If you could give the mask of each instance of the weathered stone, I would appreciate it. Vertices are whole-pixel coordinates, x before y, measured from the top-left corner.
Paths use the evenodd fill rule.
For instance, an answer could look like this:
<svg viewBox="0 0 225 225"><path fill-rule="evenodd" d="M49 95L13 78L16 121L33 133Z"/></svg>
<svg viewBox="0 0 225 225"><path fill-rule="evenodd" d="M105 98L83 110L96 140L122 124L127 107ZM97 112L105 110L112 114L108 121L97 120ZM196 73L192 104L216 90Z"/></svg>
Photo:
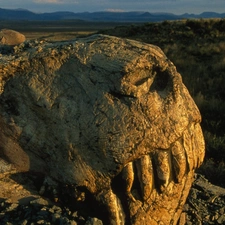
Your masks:
<svg viewBox="0 0 225 225"><path fill-rule="evenodd" d="M198 174L198 175L195 176L195 181L194 181L192 186L191 191L187 199L187 203L183 209L183 213L187 214L186 215L186 224L191 224L198 225L200 220L201 221L205 224L223 224L222 219L223 219L222 215L224 215L225 195L225 189L221 187L216 186L212 184L202 176ZM195 191L195 195L191 194ZM197 196L194 199L193 196Z"/></svg>
<svg viewBox="0 0 225 225"><path fill-rule="evenodd" d="M0 103L0 139L1 156L15 165L22 171L33 171L42 172L60 182L83 188L108 209L108 224L122 224L129 223L133 225L146 224L176 224L179 218L193 180L194 170L201 165L204 157L204 142L202 132L199 124L201 120L199 112L182 81L181 77L174 66L158 47L133 41L107 36L97 35L88 38L54 44L46 43L17 53L12 56L6 56L1 59L0 72L1 81Z"/></svg>
<svg viewBox="0 0 225 225"><path fill-rule="evenodd" d="M85 225L103 225L102 221L96 218L89 218L88 221L86 221Z"/></svg>
<svg viewBox="0 0 225 225"><path fill-rule="evenodd" d="M49 205L48 201L42 198L38 198L29 202L31 203L30 204L34 206L34 207L37 206L45 206Z"/></svg>
<svg viewBox="0 0 225 225"><path fill-rule="evenodd" d="M221 215L218 219L217 222L220 224L224 224L225 222L225 215Z"/></svg>
<svg viewBox="0 0 225 225"><path fill-rule="evenodd" d="M1 30L0 31L0 45L17 45L23 43L26 39L24 35L16 31L7 29L3 29Z"/></svg>

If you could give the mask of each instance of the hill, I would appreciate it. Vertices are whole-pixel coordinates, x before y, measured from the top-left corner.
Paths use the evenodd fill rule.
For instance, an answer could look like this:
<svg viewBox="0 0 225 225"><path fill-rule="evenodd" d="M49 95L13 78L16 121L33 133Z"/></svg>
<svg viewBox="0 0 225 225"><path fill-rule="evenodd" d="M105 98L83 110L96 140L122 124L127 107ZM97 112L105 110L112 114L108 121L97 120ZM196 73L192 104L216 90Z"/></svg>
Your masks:
<svg viewBox="0 0 225 225"><path fill-rule="evenodd" d="M0 8L0 20L28 20L32 21L37 20L47 21L60 20L77 20L94 21L98 21L100 22L105 21L110 22L108 21L115 22L147 22L151 21L154 22L158 22L166 20L174 20L192 18L225 18L225 13L220 14L212 12L205 12L199 15L191 14L176 15L168 13L152 13L139 11L135 12L110 12L106 11L98 12L86 12L78 13L62 11L50 13L36 13L23 9L17 9L13 10Z"/></svg>

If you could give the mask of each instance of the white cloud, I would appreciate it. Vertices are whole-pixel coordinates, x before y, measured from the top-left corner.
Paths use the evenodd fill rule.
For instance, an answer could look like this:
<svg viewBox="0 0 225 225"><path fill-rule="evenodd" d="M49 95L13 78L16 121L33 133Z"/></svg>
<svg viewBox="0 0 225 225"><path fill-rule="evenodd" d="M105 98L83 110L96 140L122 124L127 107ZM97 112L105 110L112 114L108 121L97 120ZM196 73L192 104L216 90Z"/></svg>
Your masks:
<svg viewBox="0 0 225 225"><path fill-rule="evenodd" d="M110 9L106 9L105 11L110 12L124 12L125 10L120 9L108 8Z"/></svg>
<svg viewBox="0 0 225 225"><path fill-rule="evenodd" d="M61 4L64 2L61 0L36 0L33 2L37 3L46 4L50 4L48 3L52 4L51 3L57 4Z"/></svg>
<svg viewBox="0 0 225 225"><path fill-rule="evenodd" d="M34 3L47 4L76 4L79 3L75 0L34 0Z"/></svg>

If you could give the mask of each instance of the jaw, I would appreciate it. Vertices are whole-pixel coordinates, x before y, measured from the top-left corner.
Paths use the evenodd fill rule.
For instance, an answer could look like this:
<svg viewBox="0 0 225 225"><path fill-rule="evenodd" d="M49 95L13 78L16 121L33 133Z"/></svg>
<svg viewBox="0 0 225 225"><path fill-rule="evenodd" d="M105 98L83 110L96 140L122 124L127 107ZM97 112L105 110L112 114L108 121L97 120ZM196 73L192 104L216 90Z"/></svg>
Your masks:
<svg viewBox="0 0 225 225"><path fill-rule="evenodd" d="M99 194L98 198L102 200L103 198L107 206L110 214L111 224L129 224L136 225L145 223L153 225L160 224L176 224L178 220L192 183L195 169L201 165L204 157L204 141L200 125L198 124L191 124L175 142L171 144L170 148L166 149L154 149L150 154L144 155L127 164L116 178L112 182L112 189Z"/></svg>

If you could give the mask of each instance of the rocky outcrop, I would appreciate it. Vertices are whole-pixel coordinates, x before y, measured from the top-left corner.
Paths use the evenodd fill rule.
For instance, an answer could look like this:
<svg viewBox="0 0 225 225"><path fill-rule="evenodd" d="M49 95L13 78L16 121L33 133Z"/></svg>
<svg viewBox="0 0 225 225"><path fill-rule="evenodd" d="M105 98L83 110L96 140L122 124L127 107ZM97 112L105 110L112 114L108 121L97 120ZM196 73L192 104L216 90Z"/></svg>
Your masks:
<svg viewBox="0 0 225 225"><path fill-rule="evenodd" d="M184 224L188 225L207 224L211 224L216 225L225 224L225 189L221 187L212 184L207 181L204 177L197 173L188 197L186 203L183 208L183 212L181 218L183 218L183 222L178 225L184 225Z"/></svg>
<svg viewBox="0 0 225 225"><path fill-rule="evenodd" d="M17 45L23 43L26 39L24 35L16 31L7 29L3 29L1 30L0 31L0 45Z"/></svg>
<svg viewBox="0 0 225 225"><path fill-rule="evenodd" d="M80 199L87 202L91 199L99 202L106 211L102 219L105 224L130 224L134 225L143 224L177 224L192 183L195 169L201 165L204 157L204 142L202 132L199 124L201 120L199 112L183 83L180 75L173 64L166 57L158 47L120 38L98 35L67 42L51 43L27 42L16 48L14 54L6 54L1 58L0 71L1 84L0 89L0 139L1 158L11 163L20 171L29 171L41 173L51 177L56 183L65 184L73 189L74 193L84 193L85 197L75 197L73 201Z"/></svg>

